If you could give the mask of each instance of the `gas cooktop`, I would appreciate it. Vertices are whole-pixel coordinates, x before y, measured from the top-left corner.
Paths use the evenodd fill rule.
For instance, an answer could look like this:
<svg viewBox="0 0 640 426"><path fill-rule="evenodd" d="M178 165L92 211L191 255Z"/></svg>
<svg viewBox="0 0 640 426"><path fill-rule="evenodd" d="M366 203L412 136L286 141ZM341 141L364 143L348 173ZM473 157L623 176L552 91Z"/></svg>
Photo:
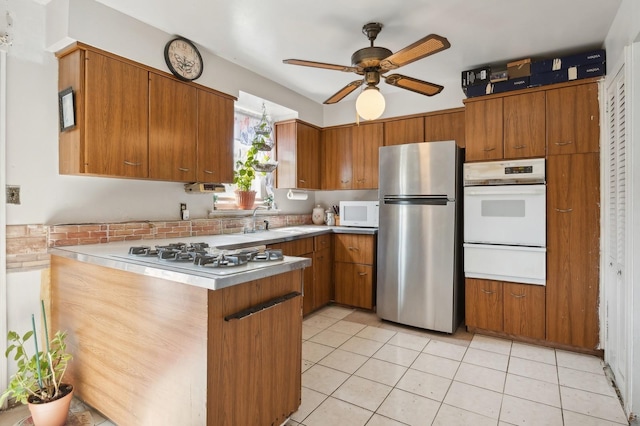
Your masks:
<svg viewBox="0 0 640 426"><path fill-rule="evenodd" d="M164 246L131 246L127 255L113 255L113 257L124 259L133 263L177 271L196 271L210 273L217 275L228 275L246 272L267 267L285 259L280 249L265 249L264 246L237 250L221 250L210 246L206 243L172 243Z"/></svg>

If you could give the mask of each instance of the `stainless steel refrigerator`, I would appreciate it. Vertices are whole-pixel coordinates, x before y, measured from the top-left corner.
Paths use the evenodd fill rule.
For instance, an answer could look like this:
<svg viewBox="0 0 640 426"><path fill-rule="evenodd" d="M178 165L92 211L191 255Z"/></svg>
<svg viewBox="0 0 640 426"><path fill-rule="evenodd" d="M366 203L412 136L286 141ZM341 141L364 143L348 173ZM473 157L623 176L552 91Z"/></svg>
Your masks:
<svg viewBox="0 0 640 426"><path fill-rule="evenodd" d="M462 233L461 187L463 152L456 146L455 141L442 141L381 147L379 158L379 222L377 258L377 314L382 319L417 327L449 333L453 333L462 320L463 310Z"/></svg>

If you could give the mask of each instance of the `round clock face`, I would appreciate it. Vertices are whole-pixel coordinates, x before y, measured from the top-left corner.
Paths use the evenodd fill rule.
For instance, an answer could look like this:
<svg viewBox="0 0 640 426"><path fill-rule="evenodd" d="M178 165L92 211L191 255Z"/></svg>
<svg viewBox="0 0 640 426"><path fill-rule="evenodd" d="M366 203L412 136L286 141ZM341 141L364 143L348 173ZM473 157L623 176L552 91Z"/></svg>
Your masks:
<svg viewBox="0 0 640 426"><path fill-rule="evenodd" d="M193 43L186 39L179 37L168 42L165 47L165 58L167 65L172 73L178 78L184 81L191 81L200 77L203 70L203 60L198 50Z"/></svg>

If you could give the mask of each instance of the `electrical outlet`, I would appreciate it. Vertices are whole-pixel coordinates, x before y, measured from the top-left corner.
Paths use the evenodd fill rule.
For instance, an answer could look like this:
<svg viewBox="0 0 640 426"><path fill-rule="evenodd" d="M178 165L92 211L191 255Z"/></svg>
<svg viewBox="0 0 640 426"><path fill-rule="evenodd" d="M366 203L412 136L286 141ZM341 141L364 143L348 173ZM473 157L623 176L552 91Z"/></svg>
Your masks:
<svg viewBox="0 0 640 426"><path fill-rule="evenodd" d="M18 186L7 185L6 188L6 203L9 204L20 204L20 187Z"/></svg>

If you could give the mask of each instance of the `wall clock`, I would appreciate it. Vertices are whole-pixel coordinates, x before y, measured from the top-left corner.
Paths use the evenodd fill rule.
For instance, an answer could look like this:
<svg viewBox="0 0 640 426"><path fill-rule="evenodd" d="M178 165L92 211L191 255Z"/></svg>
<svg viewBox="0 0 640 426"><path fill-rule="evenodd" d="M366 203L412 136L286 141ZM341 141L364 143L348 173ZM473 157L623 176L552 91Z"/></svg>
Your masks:
<svg viewBox="0 0 640 426"><path fill-rule="evenodd" d="M182 37L176 37L166 44L164 52L165 60L170 71L179 79L185 81L193 81L201 76L203 69L203 60L196 46L190 41Z"/></svg>

